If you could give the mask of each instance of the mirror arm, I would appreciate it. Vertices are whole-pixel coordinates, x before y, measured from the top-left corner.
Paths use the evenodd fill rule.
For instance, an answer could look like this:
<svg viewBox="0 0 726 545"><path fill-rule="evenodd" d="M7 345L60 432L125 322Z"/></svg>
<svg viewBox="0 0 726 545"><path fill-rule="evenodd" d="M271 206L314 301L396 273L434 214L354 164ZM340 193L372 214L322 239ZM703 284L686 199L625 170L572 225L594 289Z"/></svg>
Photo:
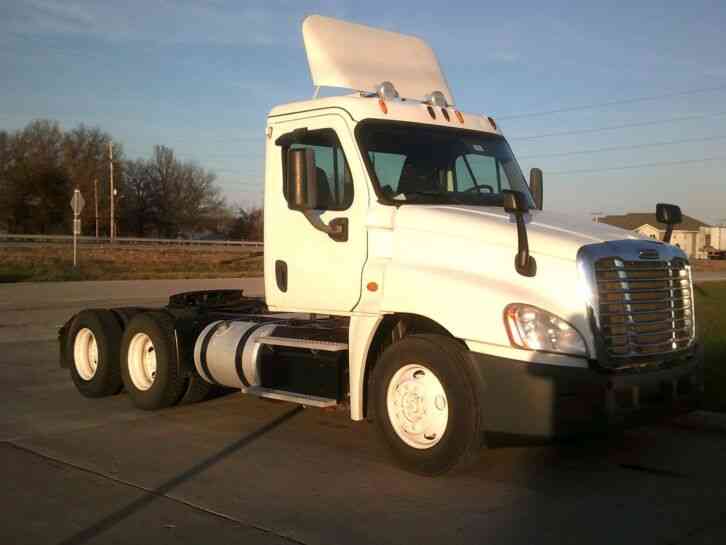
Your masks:
<svg viewBox="0 0 726 545"><path fill-rule="evenodd" d="M528 277L532 277L536 275L537 268L535 259L529 252L528 238L523 213L514 213L516 219L518 240L518 251L515 257L515 268L519 274Z"/></svg>
<svg viewBox="0 0 726 545"><path fill-rule="evenodd" d="M670 244L673 231L673 224L669 223L666 226L666 227L664 235L663 242L668 243Z"/></svg>
<svg viewBox="0 0 726 545"><path fill-rule="evenodd" d="M304 216L315 229L325 233L331 238L336 241L343 242L348 240L348 218L336 218L331 221L329 225L326 225L312 209L301 210Z"/></svg>

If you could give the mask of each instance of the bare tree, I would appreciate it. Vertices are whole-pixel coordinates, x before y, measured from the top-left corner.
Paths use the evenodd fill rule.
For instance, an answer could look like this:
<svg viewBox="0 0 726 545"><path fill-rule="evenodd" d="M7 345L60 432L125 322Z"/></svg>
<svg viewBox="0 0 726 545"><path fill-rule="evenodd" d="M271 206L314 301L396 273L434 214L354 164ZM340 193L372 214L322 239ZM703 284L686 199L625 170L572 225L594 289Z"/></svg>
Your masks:
<svg viewBox="0 0 726 545"><path fill-rule="evenodd" d="M214 183L216 178L214 174L191 162L181 162L176 159L172 149L162 146L155 146L153 158L149 161L148 170L152 192L152 200L157 231L163 236L173 237L199 229L224 207L224 201Z"/></svg>
<svg viewBox="0 0 726 545"><path fill-rule="evenodd" d="M113 137L99 129L83 125L64 133L56 121L36 120L20 130L9 133L0 130L0 227L13 232L67 232L70 226L71 213L68 203L72 190L78 187L90 203L93 197L94 180L98 180L101 224L107 232L110 201L108 144ZM170 237L223 232L227 226L230 215L216 184L214 173L194 163L178 161L172 149L157 145L150 160L124 161L122 147L114 142L114 177L119 193L117 202L123 227L140 236L153 232L158 235ZM93 225L94 206L87 206L83 211L84 225Z"/></svg>
<svg viewBox="0 0 726 545"><path fill-rule="evenodd" d="M100 223L104 231L108 232L110 197L108 144L113 140L109 134L96 127L91 128L82 124L63 135L63 165L74 188L78 187L88 202L92 202L94 191L94 180L98 180L98 191ZM123 151L119 144L114 144L114 161L117 172L118 180L123 179L118 165L123 165ZM82 213L83 225L92 225L94 221L95 210L93 206L87 206Z"/></svg>
<svg viewBox="0 0 726 545"><path fill-rule="evenodd" d="M5 230L10 230L9 222L11 211L11 201L10 196L13 189L10 178L10 172L12 168L12 155L10 152L10 135L5 131L0 131L0 229Z"/></svg>
<svg viewBox="0 0 726 545"><path fill-rule="evenodd" d="M57 122L46 120L37 120L9 137L6 147L6 152L9 156L9 167L6 174L7 194L8 226L10 231L37 232L44 233L62 230L66 218L67 200L69 193L69 180L62 164L62 132Z"/></svg>
<svg viewBox="0 0 726 545"><path fill-rule="evenodd" d="M124 205L122 209L122 220L126 227L138 237L142 237L146 235L149 227L153 221L154 217L152 198L153 191L148 162L140 159L133 161L125 161L124 166L124 174L120 192Z"/></svg>
<svg viewBox="0 0 726 545"><path fill-rule="evenodd" d="M262 241L263 237L264 226L263 222L264 218L263 209L255 207L248 208L238 207L236 216L231 223L228 233L229 238L239 240Z"/></svg>

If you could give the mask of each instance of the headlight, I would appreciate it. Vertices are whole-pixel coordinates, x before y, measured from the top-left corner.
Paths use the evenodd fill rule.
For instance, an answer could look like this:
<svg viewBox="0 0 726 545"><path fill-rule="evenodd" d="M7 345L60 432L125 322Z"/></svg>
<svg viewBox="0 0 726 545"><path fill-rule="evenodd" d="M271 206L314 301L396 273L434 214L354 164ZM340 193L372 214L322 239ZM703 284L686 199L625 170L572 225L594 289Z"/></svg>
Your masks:
<svg viewBox="0 0 726 545"><path fill-rule="evenodd" d="M587 348L582 336L571 324L549 312L530 305L516 303L508 305L505 309L504 316L505 325L511 342L515 346L520 348L587 357Z"/></svg>

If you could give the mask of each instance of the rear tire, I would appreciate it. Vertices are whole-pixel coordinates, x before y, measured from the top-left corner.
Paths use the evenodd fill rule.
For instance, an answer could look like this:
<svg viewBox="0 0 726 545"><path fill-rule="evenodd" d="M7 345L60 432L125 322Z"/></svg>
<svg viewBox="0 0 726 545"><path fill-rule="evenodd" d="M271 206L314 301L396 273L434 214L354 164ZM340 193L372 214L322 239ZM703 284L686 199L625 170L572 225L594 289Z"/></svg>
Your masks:
<svg viewBox="0 0 726 545"><path fill-rule="evenodd" d="M464 468L477 460L482 444L480 406L463 348L454 340L446 336L433 334L421 334L406 337L388 347L381 356L373 371L373 400L378 431L395 459L404 469L422 475L433 476Z"/></svg>
<svg viewBox="0 0 726 545"><path fill-rule="evenodd" d="M171 406L179 402L185 392L187 385L186 377L180 374L179 369L173 320L163 312L153 311L135 315L129 322L123 334L121 345L121 374L123 383L133 402L137 407L146 410L155 410Z"/></svg>
<svg viewBox="0 0 726 545"><path fill-rule="evenodd" d="M104 309L82 310L73 320L68 330L64 353L71 377L79 392L85 397L94 398L117 394L122 389L122 380L120 374L119 354L121 335L121 328L112 312Z"/></svg>

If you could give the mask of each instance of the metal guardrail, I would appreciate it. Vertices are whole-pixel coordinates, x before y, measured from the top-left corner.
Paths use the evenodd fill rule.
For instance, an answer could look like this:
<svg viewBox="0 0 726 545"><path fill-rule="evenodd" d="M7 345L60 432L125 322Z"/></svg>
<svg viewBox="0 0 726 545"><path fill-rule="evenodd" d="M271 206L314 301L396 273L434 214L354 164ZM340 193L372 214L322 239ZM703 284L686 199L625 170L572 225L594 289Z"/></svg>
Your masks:
<svg viewBox="0 0 726 545"><path fill-rule="evenodd" d="M263 248L263 242L257 241L219 240L202 240L175 238L175 239L152 238L120 237L116 237L112 243L130 245L151 244L185 246L232 246L258 248ZM0 234L0 242L43 242L72 243L74 237L70 235L45 235L23 234ZM81 243L92 244L111 244L109 237L79 236L77 240Z"/></svg>

